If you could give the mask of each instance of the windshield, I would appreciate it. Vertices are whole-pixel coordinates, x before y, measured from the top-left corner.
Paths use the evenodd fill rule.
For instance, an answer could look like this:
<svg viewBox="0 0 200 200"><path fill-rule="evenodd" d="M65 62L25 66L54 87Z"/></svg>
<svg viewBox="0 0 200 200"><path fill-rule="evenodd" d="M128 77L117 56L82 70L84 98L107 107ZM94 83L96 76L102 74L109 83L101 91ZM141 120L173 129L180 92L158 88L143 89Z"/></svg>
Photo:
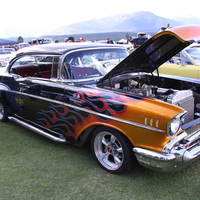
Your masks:
<svg viewBox="0 0 200 200"><path fill-rule="evenodd" d="M194 47L196 48L191 48L186 50L186 51L196 63L200 64L200 47Z"/></svg>
<svg viewBox="0 0 200 200"><path fill-rule="evenodd" d="M126 58L128 54L126 50L124 49L117 49L111 48L113 49L106 49L86 50L71 53L66 56L64 61L63 68L63 78L69 78L80 79L92 77L97 76L102 76L106 74L125 58Z"/></svg>

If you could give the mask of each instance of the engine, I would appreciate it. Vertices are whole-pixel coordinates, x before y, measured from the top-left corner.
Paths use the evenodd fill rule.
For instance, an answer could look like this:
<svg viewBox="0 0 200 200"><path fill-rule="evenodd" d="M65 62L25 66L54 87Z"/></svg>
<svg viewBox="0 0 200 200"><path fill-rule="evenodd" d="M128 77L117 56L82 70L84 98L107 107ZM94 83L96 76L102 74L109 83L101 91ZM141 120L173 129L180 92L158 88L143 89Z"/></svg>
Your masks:
<svg viewBox="0 0 200 200"><path fill-rule="evenodd" d="M147 97L158 99L165 102L178 106L186 110L187 112L186 116L185 117L185 123L192 121L194 119L195 111L195 101L193 95L193 91L191 90L179 90L175 89L158 87L159 86L154 85L150 85L146 84L143 80L139 81L132 79L127 79L127 80L120 82L116 83L114 87L116 88L114 89L121 89L124 91L129 92L133 94L136 94L141 95Z"/></svg>

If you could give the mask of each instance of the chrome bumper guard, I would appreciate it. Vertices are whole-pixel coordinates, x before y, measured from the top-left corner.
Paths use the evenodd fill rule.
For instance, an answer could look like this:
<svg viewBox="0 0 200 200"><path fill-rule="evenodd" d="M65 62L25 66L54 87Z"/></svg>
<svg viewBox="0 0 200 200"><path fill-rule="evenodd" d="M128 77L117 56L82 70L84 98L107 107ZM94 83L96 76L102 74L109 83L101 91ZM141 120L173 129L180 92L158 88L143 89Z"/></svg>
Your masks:
<svg viewBox="0 0 200 200"><path fill-rule="evenodd" d="M160 153L150 150L138 147L133 148L133 152L134 152L139 163L143 166L150 169L155 171L164 172L168 173L177 171L185 167L191 163L199 158L200 158L200 132L199 127L200 123L200 119L196 120L193 121L195 122L189 125L191 126L185 126L186 130L181 133L175 137L167 143L162 153ZM190 133L192 129L194 132ZM194 128L197 127L199 128Z"/></svg>

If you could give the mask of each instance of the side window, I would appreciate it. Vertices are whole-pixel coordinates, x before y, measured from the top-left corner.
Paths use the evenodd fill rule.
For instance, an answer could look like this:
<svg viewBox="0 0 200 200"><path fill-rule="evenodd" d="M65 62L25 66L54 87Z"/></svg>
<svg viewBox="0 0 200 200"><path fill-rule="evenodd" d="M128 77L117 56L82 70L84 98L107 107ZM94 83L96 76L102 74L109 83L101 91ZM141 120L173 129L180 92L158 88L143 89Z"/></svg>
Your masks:
<svg viewBox="0 0 200 200"><path fill-rule="evenodd" d="M185 65L192 65L192 64L188 58L182 53L181 54L181 63Z"/></svg>
<svg viewBox="0 0 200 200"><path fill-rule="evenodd" d="M10 73L13 73L21 76L22 77L29 77L35 75L38 71L38 69L37 62L33 56L25 56L23 57L22 57L13 63L13 64L10 69Z"/></svg>
<svg viewBox="0 0 200 200"><path fill-rule="evenodd" d="M88 50L76 52L71 53L66 56L63 64L62 77L62 78L67 79L79 79L94 78L105 75L106 74L111 70L128 55L126 50L124 49L96 49L94 50Z"/></svg>
<svg viewBox="0 0 200 200"><path fill-rule="evenodd" d="M191 56L192 60L194 60L199 66L200 62L200 48L199 47L196 47L188 49L186 51L189 55L190 58Z"/></svg>
<svg viewBox="0 0 200 200"><path fill-rule="evenodd" d="M12 64L11 68L10 69L10 73L13 73L21 76L22 77L34 77L50 79L52 77L57 78L58 64L58 57L52 56L46 56L41 55L37 56L25 56L20 58Z"/></svg>
<svg viewBox="0 0 200 200"><path fill-rule="evenodd" d="M174 64L179 64L181 61L180 53L179 53L174 56L168 61L167 60L167 64L168 62Z"/></svg>

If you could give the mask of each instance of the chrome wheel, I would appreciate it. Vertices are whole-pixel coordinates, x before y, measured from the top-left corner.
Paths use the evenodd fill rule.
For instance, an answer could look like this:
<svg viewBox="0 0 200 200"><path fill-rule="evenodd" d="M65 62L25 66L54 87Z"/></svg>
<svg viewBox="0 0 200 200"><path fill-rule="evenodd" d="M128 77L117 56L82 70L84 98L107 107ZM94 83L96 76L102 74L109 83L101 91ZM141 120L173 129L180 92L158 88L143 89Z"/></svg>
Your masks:
<svg viewBox="0 0 200 200"><path fill-rule="evenodd" d="M128 140L123 135L116 131L110 128L105 127L101 127L96 130L92 136L91 143L92 150L95 157L98 162L102 168L112 173L117 174L123 173L133 165L133 157L132 146Z"/></svg>
<svg viewBox="0 0 200 200"><path fill-rule="evenodd" d="M121 144L115 136L110 133L105 131L106 132L100 132L96 137L94 141L94 148L97 158L101 164L105 167L110 170L114 170L119 169L123 162L124 156L124 154L123 149Z"/></svg>

